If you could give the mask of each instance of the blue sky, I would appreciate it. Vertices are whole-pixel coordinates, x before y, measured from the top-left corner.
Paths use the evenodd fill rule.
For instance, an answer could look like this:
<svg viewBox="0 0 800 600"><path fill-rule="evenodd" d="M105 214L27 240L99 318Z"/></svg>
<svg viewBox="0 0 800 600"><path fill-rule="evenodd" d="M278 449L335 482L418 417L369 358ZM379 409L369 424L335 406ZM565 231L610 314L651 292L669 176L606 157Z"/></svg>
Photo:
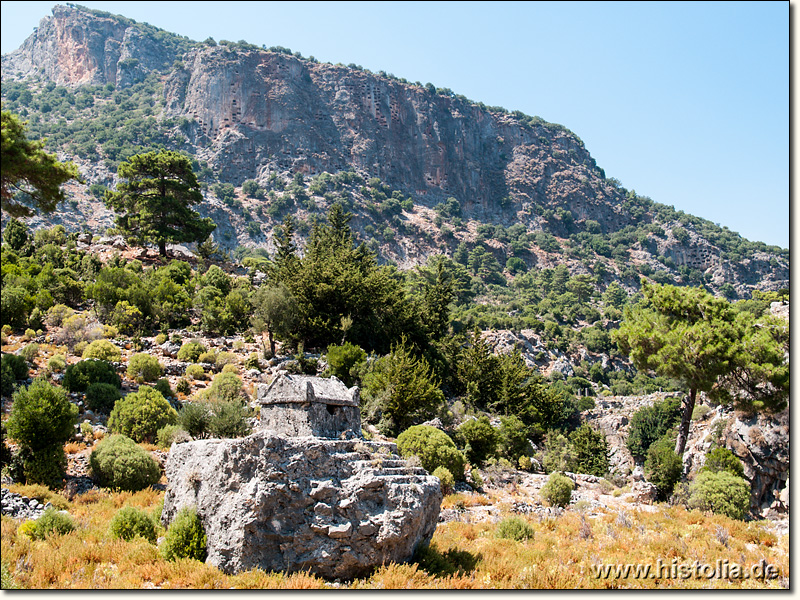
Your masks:
<svg viewBox="0 0 800 600"><path fill-rule="evenodd" d="M374 2L85 2L79 4L123 15L199 41L208 38L283 46L329 63L357 63L375 72L382 70L410 80L448 88L471 99L559 122L580 136L606 175L650 198L726 226L750 239L789 248L789 2ZM56 2L2 2L2 54L15 50Z"/></svg>

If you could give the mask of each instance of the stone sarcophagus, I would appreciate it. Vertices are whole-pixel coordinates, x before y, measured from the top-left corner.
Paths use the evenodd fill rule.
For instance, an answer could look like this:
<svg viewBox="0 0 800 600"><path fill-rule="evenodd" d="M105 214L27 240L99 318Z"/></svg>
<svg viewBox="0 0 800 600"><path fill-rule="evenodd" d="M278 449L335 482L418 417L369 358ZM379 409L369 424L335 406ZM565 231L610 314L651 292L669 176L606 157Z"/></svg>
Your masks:
<svg viewBox="0 0 800 600"><path fill-rule="evenodd" d="M261 428L245 438L200 440L172 445L165 470L168 482L161 522L167 527L182 507L194 507L207 534L207 562L230 574L257 568L267 571L307 571L324 577L347 579L366 575L377 566L410 560L418 547L429 542L436 528L442 497L439 479L401 459L394 443L361 439L358 388L347 388L339 379L280 374L271 384L259 386L257 399L261 405Z"/></svg>
<svg viewBox="0 0 800 600"><path fill-rule="evenodd" d="M305 375L279 374L270 385L258 385L257 400L261 407L261 429L271 430L279 434L293 437L310 436L334 439L361 437L361 425L359 403L359 391L357 387L347 388L337 377L323 378Z"/></svg>

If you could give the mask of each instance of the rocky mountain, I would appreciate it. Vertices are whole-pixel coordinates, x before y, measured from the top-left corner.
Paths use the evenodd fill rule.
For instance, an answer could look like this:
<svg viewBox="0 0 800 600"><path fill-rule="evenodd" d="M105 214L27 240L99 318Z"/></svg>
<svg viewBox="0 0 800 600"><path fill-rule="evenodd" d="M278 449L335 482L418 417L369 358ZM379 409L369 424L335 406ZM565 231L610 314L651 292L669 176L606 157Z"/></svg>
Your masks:
<svg viewBox="0 0 800 600"><path fill-rule="evenodd" d="M69 229L103 232L114 220L98 200L103 186L114 187L118 161L144 148L163 146L183 150L195 158L207 198L200 211L218 223L215 241L229 251L273 250L273 227L289 212L301 218L300 236L307 234L310 218L323 214L333 202L341 202L356 215L352 225L378 255L405 268L424 263L429 256L482 246L499 263L506 281L529 269L566 264L572 273L590 273L606 284L615 279L633 291L642 275L661 282L702 284L729 297L747 297L752 289L773 290L789 287L789 251L747 241L725 228L654 202L627 189L600 169L578 136L558 124L475 102L449 91L350 66L323 64L280 47L265 49L241 42L197 42L121 17L72 5L57 6L18 50L2 57L3 105L27 118L32 135L46 136L52 149L78 163L90 186L74 186L70 209L31 221L34 227L61 222Z"/></svg>

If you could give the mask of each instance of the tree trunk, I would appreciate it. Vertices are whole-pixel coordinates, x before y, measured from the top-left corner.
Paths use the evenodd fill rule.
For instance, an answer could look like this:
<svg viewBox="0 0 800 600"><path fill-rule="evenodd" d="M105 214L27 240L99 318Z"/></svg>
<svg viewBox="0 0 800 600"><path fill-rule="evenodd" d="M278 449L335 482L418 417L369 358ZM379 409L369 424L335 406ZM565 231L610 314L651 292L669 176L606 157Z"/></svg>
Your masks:
<svg viewBox="0 0 800 600"><path fill-rule="evenodd" d="M682 403L682 413L681 422L676 443L675 452L682 457L688 440L689 428L696 399L697 390L691 387L689 395L684 397Z"/></svg>
<svg viewBox="0 0 800 600"><path fill-rule="evenodd" d="M159 252L162 257L166 257L167 255L166 246L166 242L163 240L159 240L158 244L159 248Z"/></svg>

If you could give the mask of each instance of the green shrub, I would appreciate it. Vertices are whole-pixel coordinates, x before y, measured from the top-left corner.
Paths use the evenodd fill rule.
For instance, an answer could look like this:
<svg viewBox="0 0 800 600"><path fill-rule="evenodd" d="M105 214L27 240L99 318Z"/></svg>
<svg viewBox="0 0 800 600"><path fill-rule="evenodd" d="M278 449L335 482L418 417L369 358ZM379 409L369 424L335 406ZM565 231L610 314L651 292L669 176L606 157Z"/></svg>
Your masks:
<svg viewBox="0 0 800 600"><path fill-rule="evenodd" d="M470 484L474 489L478 490L483 487L484 482L482 476L477 468L473 468L470 472Z"/></svg>
<svg viewBox="0 0 800 600"><path fill-rule="evenodd" d="M166 425L157 431L156 444L162 448L169 449L174 441L189 441L190 439L189 434L178 425Z"/></svg>
<svg viewBox="0 0 800 600"><path fill-rule="evenodd" d="M54 373L59 373L63 372L66 368L66 358L60 354L56 354L51 357L48 361L47 366L48 370Z"/></svg>
<svg viewBox="0 0 800 600"><path fill-rule="evenodd" d="M129 437L138 442L153 442L158 430L167 424L173 424L177 422L177 413L164 398L161 393L148 386L141 386L138 392L129 394L117 401L108 421L108 428L115 433L120 433Z"/></svg>
<svg viewBox="0 0 800 600"><path fill-rule="evenodd" d="M121 397L120 389L116 386L106 383L99 382L90 384L86 389L85 398L85 404L88 409L106 414L110 413L113 409L115 404Z"/></svg>
<svg viewBox="0 0 800 600"><path fill-rule="evenodd" d="M470 463L477 466L485 463L487 459L496 456L497 452L498 438L498 433L490 423L489 418L485 416L482 416L476 420L465 421L458 429L458 438L464 443L464 452Z"/></svg>
<svg viewBox="0 0 800 600"><path fill-rule="evenodd" d="M209 423L209 432L212 437L217 438L235 438L247 436L251 431L248 421L251 411L245 404L239 401L218 401L211 403L211 413Z"/></svg>
<svg viewBox="0 0 800 600"><path fill-rule="evenodd" d="M21 349L19 355L25 360L31 364L37 356L39 352L39 345L36 343L30 343Z"/></svg>
<svg viewBox="0 0 800 600"><path fill-rule="evenodd" d="M736 476L727 471L700 471L689 487L689 507L725 515L734 519L744 519L749 510L750 502L750 486L746 480Z"/></svg>
<svg viewBox="0 0 800 600"><path fill-rule="evenodd" d="M223 367L223 372L225 367L230 366L234 366L238 364L238 359L236 355L231 352L224 351L217 354L215 360L215 364L219 367Z"/></svg>
<svg viewBox="0 0 800 600"><path fill-rule="evenodd" d="M196 401L185 402L182 407L178 415L178 425L196 440L207 435L211 415L207 403Z"/></svg>
<svg viewBox="0 0 800 600"><path fill-rule="evenodd" d="M210 386L204 394L204 398L210 400L224 402L240 401L243 385L241 378L237 375L233 373L220 373L214 377Z"/></svg>
<svg viewBox="0 0 800 600"><path fill-rule="evenodd" d="M197 360L200 363L211 364L215 364L217 357L216 353L212 350L213 351L208 351L201 354L200 355Z"/></svg>
<svg viewBox="0 0 800 600"><path fill-rule="evenodd" d="M433 472L436 468L441 466L447 468L456 479L463 479L465 459L462 453L458 451L454 443L447 434L434 427L422 425L417 425L409 428L401 434L397 439L398 450L403 457L418 456L422 466L429 472Z"/></svg>
<svg viewBox="0 0 800 600"><path fill-rule="evenodd" d="M16 381L27 379L29 371L27 363L23 357L16 355L3 353L0 359L0 370L2 370L2 395L6 396L10 396L13 392Z"/></svg>
<svg viewBox="0 0 800 600"><path fill-rule="evenodd" d="M200 380L205 378L205 371L202 365L198 364L191 364L186 367L185 371L185 375L190 378L194 380Z"/></svg>
<svg viewBox="0 0 800 600"><path fill-rule="evenodd" d="M162 368L157 358L145 353L141 353L131 356L128 362L127 373L128 377L139 382L143 381L148 382L154 381L162 375Z"/></svg>
<svg viewBox="0 0 800 600"><path fill-rule="evenodd" d="M683 466L681 457L674 452L675 441L670 435L666 435L649 447L644 467L645 478L655 485L658 493L658 499L664 501L669 497L682 474Z"/></svg>
<svg viewBox="0 0 800 600"><path fill-rule="evenodd" d="M53 488L61 487L66 468L66 457L62 444L52 444L35 450L23 446L12 458L9 466L10 474L14 480L23 481L29 484L39 484Z"/></svg>
<svg viewBox="0 0 800 600"><path fill-rule="evenodd" d="M348 386L352 386L355 381L355 377L354 368L366 359L366 352L359 346L346 341L342 346L332 345L328 347L327 358L330 374L338 378Z"/></svg>
<svg viewBox="0 0 800 600"><path fill-rule="evenodd" d="M177 359L184 362L197 362L201 354L203 354L206 350L205 346L201 343L195 340L191 340L183 344L179 350L177 355Z"/></svg>
<svg viewBox="0 0 800 600"><path fill-rule="evenodd" d="M451 472L444 467L440 466L433 471L432 475L440 480L440 485L444 495L450 494L452 492L455 481Z"/></svg>
<svg viewBox="0 0 800 600"><path fill-rule="evenodd" d="M549 476L547 481L540 491L540 496L552 506L564 507L568 505L571 499L571 495L574 488L574 483L570 478L558 472L554 472Z"/></svg>
<svg viewBox="0 0 800 600"><path fill-rule="evenodd" d="M48 537L64 535L76 529L75 524L70 516L59 511L53 508L48 508L36 521L35 529L33 533L36 539L42 540Z"/></svg>
<svg viewBox="0 0 800 600"><path fill-rule="evenodd" d="M605 436L602 432L594 431L589 425L585 423L570 435L570 440L574 454L572 463L569 468L571 472L595 475L601 477L606 475L609 469L608 448Z"/></svg>
<svg viewBox="0 0 800 600"><path fill-rule="evenodd" d="M181 377L176 385L176 392L183 394L189 394L191 388L188 380L184 377Z"/></svg>
<svg viewBox="0 0 800 600"><path fill-rule="evenodd" d="M131 439L122 435L111 435L100 442L90 455L90 464L92 475L100 486L127 491L137 491L157 483L161 475L160 467L147 451L140 447Z"/></svg>
<svg viewBox="0 0 800 600"><path fill-rule="evenodd" d="M547 473L569 471L574 462L574 450L567 437L556 431L549 431L545 438L544 445L544 453L542 461L543 470Z"/></svg>
<svg viewBox="0 0 800 600"><path fill-rule="evenodd" d="M153 545L156 541L156 530L153 521L147 513L134 507L124 507L115 514L110 523L109 532L112 538L130 541L139 535Z"/></svg>
<svg viewBox="0 0 800 600"><path fill-rule="evenodd" d="M638 460L644 459L650 446L662 437L680 421L680 400L669 398L661 402L657 402L650 406L643 407L635 412L631 418L628 438L626 444L634 458Z"/></svg>
<svg viewBox="0 0 800 600"><path fill-rule="evenodd" d="M733 452L726 448L715 448L706 454L704 467L700 471L704 471L719 472L726 471L739 478L744 478L744 469L741 461Z"/></svg>
<svg viewBox="0 0 800 600"><path fill-rule="evenodd" d="M513 462L516 462L531 451L527 428L521 420L517 416L500 417L501 425L498 432L499 448L500 455Z"/></svg>
<svg viewBox="0 0 800 600"><path fill-rule="evenodd" d="M533 468L532 458L526 455L519 456L518 463L519 469L529 471Z"/></svg>
<svg viewBox="0 0 800 600"><path fill-rule="evenodd" d="M159 346L163 345L168 340L167 335L163 333L159 333L154 339L154 343Z"/></svg>
<svg viewBox="0 0 800 600"><path fill-rule="evenodd" d="M8 436L24 447L36 451L55 445L63 445L73 435L73 428L78 411L77 407L69 402L63 389L54 385L43 379L36 379L28 386L20 388L14 393L10 417L7 422Z"/></svg>
<svg viewBox="0 0 800 600"><path fill-rule="evenodd" d="M206 536L196 510L192 508L183 508L178 513L168 529L163 543L159 549L164 559L170 561L182 558L188 558L200 561L205 561L207 555L206 544Z"/></svg>
<svg viewBox="0 0 800 600"><path fill-rule="evenodd" d="M97 340L90 342L84 351L83 350L82 358L87 359L92 358L112 362L119 362L121 359L121 351L116 345L109 341L104 339Z"/></svg>
<svg viewBox="0 0 800 600"><path fill-rule="evenodd" d="M85 392L91 383L105 383L113 385L119 388L121 385L121 379L111 364L102 360L88 359L69 366L66 369L64 378L62 382L63 386L70 392Z"/></svg>
<svg viewBox="0 0 800 600"><path fill-rule="evenodd" d="M16 381L17 380L23 380L28 378L29 372L29 368L24 358L17 355L3 353L0 361L8 366L11 370Z"/></svg>
<svg viewBox="0 0 800 600"><path fill-rule="evenodd" d="M153 388L159 392L165 397L174 397L175 393L172 389L167 378L162 378L157 380Z"/></svg>
<svg viewBox="0 0 800 600"><path fill-rule="evenodd" d="M511 516L504 519L500 522L496 531L496 537L503 539L511 539L519 542L523 542L534 537L535 529L523 518Z"/></svg>

